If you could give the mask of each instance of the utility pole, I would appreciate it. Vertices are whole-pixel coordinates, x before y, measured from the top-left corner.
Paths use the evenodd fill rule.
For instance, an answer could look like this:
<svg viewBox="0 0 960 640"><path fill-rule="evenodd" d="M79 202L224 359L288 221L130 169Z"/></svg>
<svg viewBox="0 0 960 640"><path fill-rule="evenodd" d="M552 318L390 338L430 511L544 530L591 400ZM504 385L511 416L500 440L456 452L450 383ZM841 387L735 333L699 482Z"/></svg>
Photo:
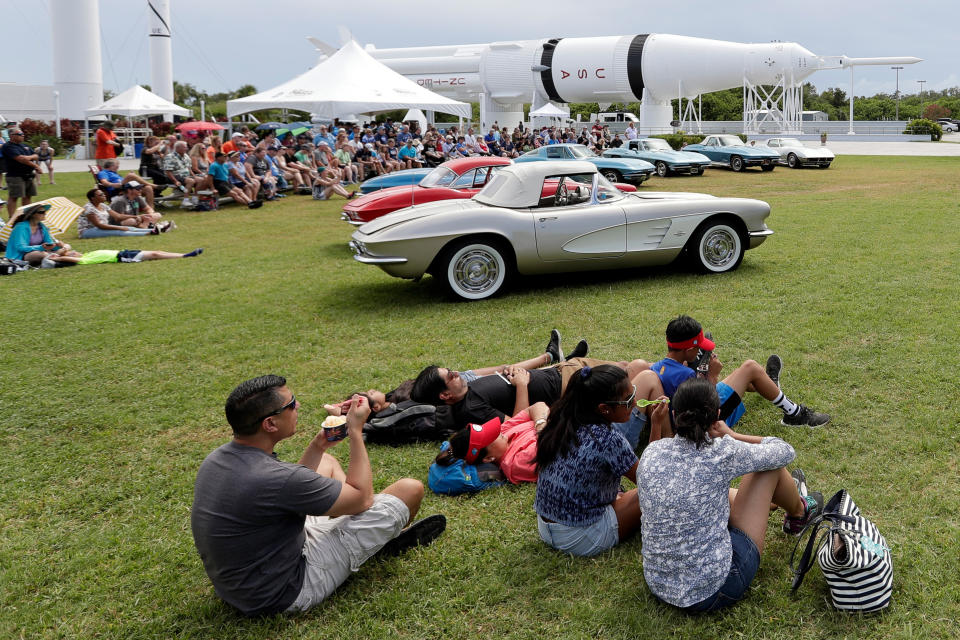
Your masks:
<svg viewBox="0 0 960 640"><path fill-rule="evenodd" d="M905 68L902 66L892 66L891 69L895 70L896 74L896 88L895 92L896 108L895 120L899 121L899 104L900 100L899 83L899 71Z"/></svg>
<svg viewBox="0 0 960 640"><path fill-rule="evenodd" d="M923 118L923 85L928 81L924 80L916 80L920 85L920 111L919 118Z"/></svg>

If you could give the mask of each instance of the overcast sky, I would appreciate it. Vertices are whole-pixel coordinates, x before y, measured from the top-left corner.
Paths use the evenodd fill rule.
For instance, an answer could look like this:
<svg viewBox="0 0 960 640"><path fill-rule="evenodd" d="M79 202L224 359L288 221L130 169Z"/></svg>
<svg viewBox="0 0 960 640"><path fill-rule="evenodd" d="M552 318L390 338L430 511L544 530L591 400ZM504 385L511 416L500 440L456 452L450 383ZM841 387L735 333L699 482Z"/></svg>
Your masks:
<svg viewBox="0 0 960 640"><path fill-rule="evenodd" d="M528 2L513 0L458 1L445 3L393 0L338 2L334 0L272 0L250 4L233 0L170 0L174 78L211 93L231 90L248 83L264 91L314 66L318 55L305 37L312 36L338 46L338 25L348 28L358 42L382 48L448 44L468 44L517 39L651 33L667 33L742 42L794 41L818 55L847 55L852 57L915 56L925 60L900 72L900 88L903 93L918 93L918 80L926 80L926 90L960 86L959 5L945 0L888 1L746 0L727 2L700 0L665 2L626 0ZM104 88L116 92L137 84L150 84L147 0L100 0ZM0 82L52 84L50 0L0 0L5 49L0 66ZM886 66L857 68L855 96L894 91L895 73ZM821 90L836 86L849 90L849 71L820 71L808 78Z"/></svg>

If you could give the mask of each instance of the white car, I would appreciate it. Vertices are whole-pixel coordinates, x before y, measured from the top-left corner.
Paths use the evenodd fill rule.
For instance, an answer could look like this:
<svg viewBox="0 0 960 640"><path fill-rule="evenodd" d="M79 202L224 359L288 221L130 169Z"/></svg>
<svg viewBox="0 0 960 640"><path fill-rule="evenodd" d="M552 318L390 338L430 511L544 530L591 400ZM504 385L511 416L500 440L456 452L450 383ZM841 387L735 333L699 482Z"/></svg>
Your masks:
<svg viewBox="0 0 960 640"><path fill-rule="evenodd" d="M825 147L807 147L799 140L795 138L770 138L764 144L779 153L779 163L795 169L805 166L814 166L827 169L835 158L835 154Z"/></svg>

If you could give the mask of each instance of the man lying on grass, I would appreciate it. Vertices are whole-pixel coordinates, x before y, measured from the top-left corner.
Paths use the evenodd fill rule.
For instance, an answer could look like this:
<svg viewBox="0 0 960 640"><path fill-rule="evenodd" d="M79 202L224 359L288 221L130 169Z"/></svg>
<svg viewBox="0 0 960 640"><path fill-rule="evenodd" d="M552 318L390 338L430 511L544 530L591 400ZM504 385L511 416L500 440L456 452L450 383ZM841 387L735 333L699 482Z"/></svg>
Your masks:
<svg viewBox="0 0 960 640"><path fill-rule="evenodd" d="M320 603L374 554L391 555L431 541L443 532L446 521L442 515L433 515L409 526L423 499L424 487L417 479L403 478L374 495L370 461L362 438L362 426L371 409L366 399L356 395L346 419L346 435L349 439L349 462L346 472L328 452L344 435L322 430L313 438L297 464L278 461L273 447L296 432L299 404L282 376L266 375L242 383L229 395L224 410L235 437L206 457L197 474L191 521L195 544L217 595L247 616L304 611Z"/></svg>

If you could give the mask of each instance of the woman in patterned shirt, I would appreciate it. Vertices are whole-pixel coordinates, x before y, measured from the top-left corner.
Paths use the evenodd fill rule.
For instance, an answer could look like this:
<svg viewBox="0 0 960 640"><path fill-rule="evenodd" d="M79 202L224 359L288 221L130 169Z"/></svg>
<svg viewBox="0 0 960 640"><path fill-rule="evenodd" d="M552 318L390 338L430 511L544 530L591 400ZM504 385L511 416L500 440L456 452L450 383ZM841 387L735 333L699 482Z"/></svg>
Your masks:
<svg viewBox="0 0 960 640"><path fill-rule="evenodd" d="M720 404L715 386L705 379L690 378L679 386L672 399L675 437L652 442L644 452L636 472L642 520L644 578L652 593L663 601L690 612L715 611L743 599L758 568L766 534L771 501L786 511L783 532L796 536L822 508L822 494L807 494L803 473L796 469L791 476L784 466L795 458L794 448L777 437L758 437L733 432L719 417ZM730 490L730 481L742 475L739 490Z"/></svg>
<svg viewBox="0 0 960 640"><path fill-rule="evenodd" d="M610 425L627 421L636 402L636 386L632 385L625 370L615 365L601 365L594 367L584 367L572 376L563 395L553 406L546 425L538 437L536 460L538 479L535 506L540 537L551 547L573 555L590 556L603 552L629 536L640 527L640 512L636 489L620 493L620 481L622 477L635 481L638 458L624 436ZM660 404L653 413L653 421L662 422L667 416L666 405Z"/></svg>

